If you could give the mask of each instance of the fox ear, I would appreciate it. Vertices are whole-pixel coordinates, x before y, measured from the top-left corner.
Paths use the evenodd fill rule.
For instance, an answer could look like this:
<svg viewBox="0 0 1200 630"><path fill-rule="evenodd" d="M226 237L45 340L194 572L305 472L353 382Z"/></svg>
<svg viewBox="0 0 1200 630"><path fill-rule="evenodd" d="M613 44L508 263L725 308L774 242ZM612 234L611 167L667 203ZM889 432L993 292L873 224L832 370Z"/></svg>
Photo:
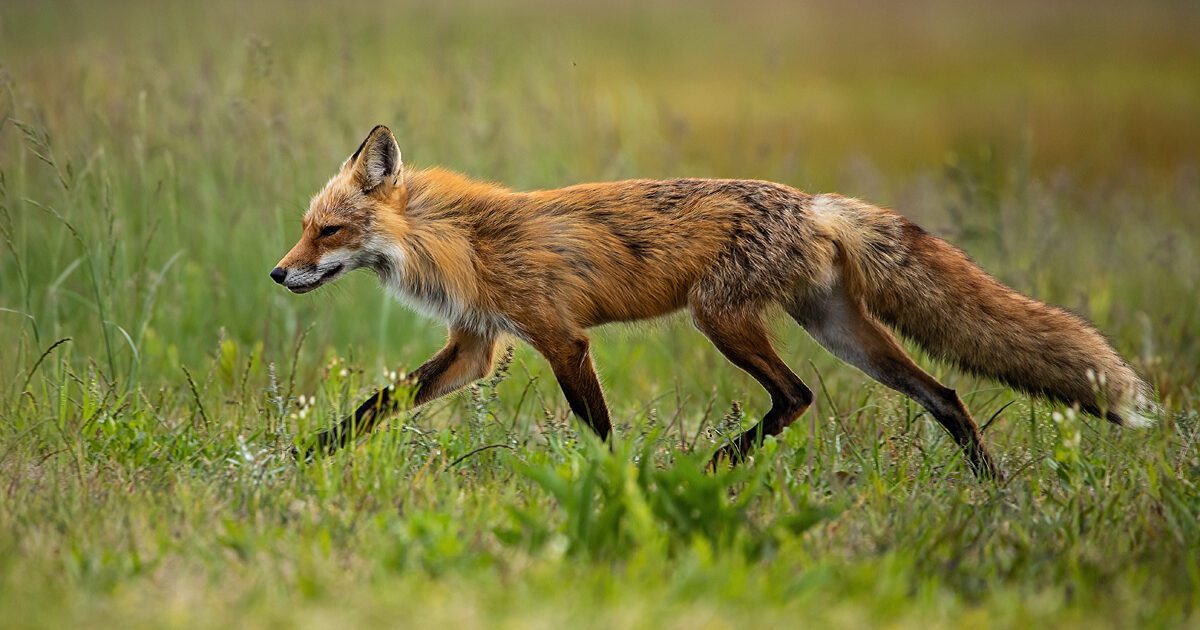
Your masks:
<svg viewBox="0 0 1200 630"><path fill-rule="evenodd" d="M396 140L391 131L385 125L376 125L352 156L347 160L343 167L350 169L364 192L385 192L395 185L402 169L401 153Z"/></svg>

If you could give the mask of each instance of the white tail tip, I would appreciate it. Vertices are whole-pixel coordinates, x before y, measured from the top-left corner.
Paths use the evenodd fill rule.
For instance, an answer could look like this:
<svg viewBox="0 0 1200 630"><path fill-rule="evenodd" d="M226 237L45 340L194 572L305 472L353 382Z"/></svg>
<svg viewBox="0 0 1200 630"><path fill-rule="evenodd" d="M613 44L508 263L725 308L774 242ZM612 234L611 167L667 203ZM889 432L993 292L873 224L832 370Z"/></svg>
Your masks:
<svg viewBox="0 0 1200 630"><path fill-rule="evenodd" d="M1157 418L1161 413L1161 408L1144 394L1138 393L1131 402L1126 404L1120 413L1123 422L1123 426L1131 428L1148 428L1154 426L1157 422Z"/></svg>

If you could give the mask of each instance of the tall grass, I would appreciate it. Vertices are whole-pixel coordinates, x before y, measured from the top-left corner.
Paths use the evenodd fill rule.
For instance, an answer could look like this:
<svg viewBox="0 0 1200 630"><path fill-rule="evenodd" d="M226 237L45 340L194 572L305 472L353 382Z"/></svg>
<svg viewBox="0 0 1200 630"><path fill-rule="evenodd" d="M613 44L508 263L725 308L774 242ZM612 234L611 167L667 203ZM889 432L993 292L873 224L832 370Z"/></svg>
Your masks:
<svg viewBox="0 0 1200 630"><path fill-rule="evenodd" d="M11 626L373 624L728 626L738 625L1195 624L1200 580L1198 413L1200 206L1200 56L1190 4L954 4L930 1L902 5L495 4L320 7L306 4L4 3L0 13L0 618ZM743 468L706 475L702 464L715 445L765 412L767 397L681 321L597 332L596 356L619 427L611 450L580 430L539 357L521 345L494 377L390 424L358 448L314 464L292 462L287 448L347 411L389 371L414 367L441 344L443 331L389 301L365 274L303 298L282 293L265 275L294 239L306 201L375 122L393 126L409 164L440 164L525 189L631 176L733 176L772 179L815 191L836 190L895 207L961 247L1008 284L1092 318L1157 388L1167 411L1157 429L1129 433L960 375L918 355L920 362L963 395L1010 476L996 486L974 483L944 432L918 407L831 358L792 326L778 327L784 356L819 396L812 410Z"/></svg>

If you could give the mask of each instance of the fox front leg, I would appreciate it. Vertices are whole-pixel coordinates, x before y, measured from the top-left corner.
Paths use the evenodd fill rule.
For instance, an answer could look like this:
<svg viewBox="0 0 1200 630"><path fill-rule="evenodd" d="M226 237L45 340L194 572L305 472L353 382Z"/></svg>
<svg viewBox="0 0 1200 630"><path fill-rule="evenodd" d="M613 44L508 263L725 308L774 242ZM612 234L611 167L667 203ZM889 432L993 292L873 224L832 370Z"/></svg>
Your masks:
<svg viewBox="0 0 1200 630"><path fill-rule="evenodd" d="M487 375L494 364L497 345L495 336L457 328L451 328L450 337L445 347L415 371L401 379L393 386L380 389L359 405L353 413L334 426L318 434L316 440L304 450L305 459L309 459L318 454L329 454L354 442L373 431L384 418L403 410L415 407L452 392Z"/></svg>

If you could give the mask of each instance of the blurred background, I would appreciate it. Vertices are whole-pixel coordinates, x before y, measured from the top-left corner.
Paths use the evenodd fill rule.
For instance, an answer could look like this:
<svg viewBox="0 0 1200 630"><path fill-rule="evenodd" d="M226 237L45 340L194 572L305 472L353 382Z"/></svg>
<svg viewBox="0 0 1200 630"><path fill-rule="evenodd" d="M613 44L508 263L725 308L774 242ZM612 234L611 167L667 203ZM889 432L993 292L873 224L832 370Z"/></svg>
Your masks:
<svg viewBox="0 0 1200 630"><path fill-rule="evenodd" d="M772 179L810 191L837 191L893 207L964 248L993 273L1023 291L1070 307L1092 318L1165 387L1195 375L1200 177L1200 6L1193 2L687 2L322 3L316 2L8 2L0 8L0 160L5 248L0 263L0 329L8 368L21 373L52 340L73 336L73 357L131 382L178 383L179 367L205 360L227 339L274 362L285 362L303 329L313 327L301 361L330 353L350 354L367 367L415 365L442 342L442 331L388 301L364 273L314 296L295 297L270 284L265 274L295 239L307 200L377 122L394 128L409 166L439 165L522 189L628 177L709 176ZM686 325L667 334L625 336L601 345L599 364L624 366L614 385L636 393L670 381L754 391L742 377L663 367L683 355L713 366L721 361ZM826 356L791 329L783 333L797 365Z"/></svg>
<svg viewBox="0 0 1200 630"><path fill-rule="evenodd" d="M934 627L1180 626L1196 620L1200 545L1200 432L1200 2L859 0L778 2L417 2L0 0L0 626L96 627L412 626L734 628L751 626ZM701 463L723 438L766 411L768 397L679 316L664 324L601 329L592 345L616 424L613 455L584 439L543 360L521 346L506 374L392 421L374 438L327 461L296 465L286 449L336 420L392 370L414 369L443 343L445 330L389 299L366 272L302 297L287 293L266 275L297 237L307 203L376 123L392 126L410 167L439 165L524 190L629 177L709 176L772 179L812 192L836 191L894 208L959 246L1011 287L1090 317L1156 388L1168 411L1157 430L1123 431L914 356L965 400L1010 478L1002 484L973 484L951 439L918 406L832 358L793 325L779 325L781 354L818 395L814 407L747 467L707 476Z"/></svg>

